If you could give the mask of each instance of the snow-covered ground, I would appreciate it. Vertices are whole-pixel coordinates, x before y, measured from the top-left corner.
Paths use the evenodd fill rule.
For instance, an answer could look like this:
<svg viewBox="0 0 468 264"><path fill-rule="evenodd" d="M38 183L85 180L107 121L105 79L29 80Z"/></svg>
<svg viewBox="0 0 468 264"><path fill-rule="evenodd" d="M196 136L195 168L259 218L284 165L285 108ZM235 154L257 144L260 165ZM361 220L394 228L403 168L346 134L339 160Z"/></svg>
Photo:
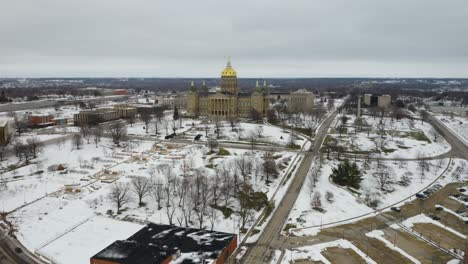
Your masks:
<svg viewBox="0 0 468 264"><path fill-rule="evenodd" d="M379 169L376 160L369 165L365 165L364 161L357 162L359 168L364 172L360 190L353 191L336 185L329 180L332 170L338 163L337 161L332 161L324 163L319 173L319 177L315 187L312 187L312 179L310 175L314 169L310 170L308 178L302 188L298 198L289 216L289 224L296 228L317 226L317 228L303 231L310 235L319 231L320 224L330 226L328 224L349 219L354 220L364 215L372 216L373 209L365 204L366 196L371 200L375 200L379 201L377 209L387 207L394 204L408 202L412 199L414 199L414 195L431 184L446 169L447 165L448 159L428 161L430 169L421 178L420 164L416 161L397 162L395 161L381 161ZM454 160L448 171L437 182L442 185L452 182L452 175L460 164L466 164L465 160ZM374 173L383 171L387 172L391 178L390 183L385 186L386 191L380 190L378 182ZM311 202L315 192L319 192L321 196L322 207L325 212L320 212L312 208ZM408 186L403 186L397 183L402 177L406 177L410 180ZM333 193L333 201L331 202L326 199L326 192ZM296 235L305 234L301 231L297 231ZM317 167L316 163L311 168ZM366 169L362 169L364 165ZM405 200L410 197L411 199Z"/></svg>
<svg viewBox="0 0 468 264"><path fill-rule="evenodd" d="M338 129L341 124L340 114L334 124L335 128L330 136L338 140L338 145L344 148L345 152L358 153L371 153L372 156L376 156L388 158L416 158L422 156L429 157L443 154L450 151L451 147L432 127L429 123L409 120L405 118L400 120L392 119L387 117L382 119L365 116L363 118L367 126L363 126L363 131L359 131L358 126L354 126L354 116L348 115L349 121L345 124L346 130L340 137ZM372 128L368 133L368 126Z"/></svg>
<svg viewBox="0 0 468 264"><path fill-rule="evenodd" d="M448 116L444 115L436 115L437 118L441 121L448 127L462 138L464 139L467 145L468 145L468 118L459 116L455 116L452 118Z"/></svg>
<svg viewBox="0 0 468 264"><path fill-rule="evenodd" d="M124 143L127 147L115 148L110 139L103 137L97 148L93 142L84 144L79 150L74 147L70 139L54 144L46 145L38 158L31 160L29 164L4 173L2 178L7 181L5 189L0 189L1 211L14 211L7 216L17 231L18 239L29 249L50 257L60 263L84 263L77 261L90 257L115 239L124 239L135 227L127 222L141 223L148 220L157 223L169 223L168 207L158 208L156 201L152 194L144 198L145 206L139 206L136 196L126 205L121 215L115 215L115 204L108 198L114 181L121 183L129 183L132 178L139 176L149 178L153 182L167 183L168 179L177 179L178 183L174 186L179 187L184 179L183 175L192 180L199 175L209 178L207 183L211 185L216 174L221 175L225 169L231 179L237 173L238 181L242 181L243 177L235 163L242 158L252 164L246 177L254 191L265 193L266 199L271 198L280 185L286 173L290 171L296 153L284 151L272 154L279 173L277 177L270 177L268 182L262 170L264 151L251 151L243 149L228 149L211 152L206 146L168 143L156 144L149 141L143 141ZM239 233L240 219L238 215L239 205L237 198L231 197L220 197L218 203L234 211L226 217L216 209L213 224L214 230L235 233ZM174 195L171 199L175 202L174 224L183 225L182 209L177 206L180 197ZM251 212L244 227L248 228L260 214L260 210ZM66 252L74 248L73 255L83 255L75 262L69 262ZM18 164L17 157L11 157L4 163L5 167ZM199 224L194 213L189 225L196 228ZM207 214L203 227L210 229L211 225ZM64 170L53 170L57 165L62 165ZM125 232L118 233L120 225Z"/></svg>
<svg viewBox="0 0 468 264"><path fill-rule="evenodd" d="M290 131L276 126L261 124L241 122L236 125L234 129L231 126L229 122L221 122L219 128L220 128L219 139L220 142L232 142L249 144L252 137L254 137L255 143L261 143L287 146L292 141L290 139L291 135ZM202 136L200 141L207 141L206 132L206 128L208 131L208 137L217 138L215 123L211 122L209 123L196 125L189 131L185 133L187 139L193 139L196 135L201 134ZM295 145L301 145L306 141L304 137L297 134L293 136Z"/></svg>

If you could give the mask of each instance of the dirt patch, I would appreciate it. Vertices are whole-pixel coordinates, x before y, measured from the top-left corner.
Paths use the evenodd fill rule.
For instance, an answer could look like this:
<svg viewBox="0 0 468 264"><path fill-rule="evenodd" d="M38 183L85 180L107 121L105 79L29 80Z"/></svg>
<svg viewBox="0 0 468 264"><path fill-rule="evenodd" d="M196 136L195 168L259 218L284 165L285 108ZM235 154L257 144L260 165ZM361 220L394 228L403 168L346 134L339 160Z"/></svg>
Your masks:
<svg viewBox="0 0 468 264"><path fill-rule="evenodd" d="M357 264L366 263L364 259L358 255L355 251L351 249L347 249L336 247L330 247L323 251L322 250L322 255L328 259L331 263L335 264L340 264L344 263L351 264Z"/></svg>
<svg viewBox="0 0 468 264"><path fill-rule="evenodd" d="M404 264L409 263L407 264L412 264L412 262L398 252L391 249L378 239L366 237L359 237L351 241L363 252L376 262L379 263L386 263L391 264L395 263Z"/></svg>
<svg viewBox="0 0 468 264"><path fill-rule="evenodd" d="M459 249L463 249L464 243L464 239L453 233L433 224L427 223L417 223L411 228L413 229L427 238L433 241L438 244L442 247L446 249L452 249L456 248Z"/></svg>
<svg viewBox="0 0 468 264"><path fill-rule="evenodd" d="M315 261L304 259L298 259L293 261L295 262L293 263L298 264L325 264L321 261Z"/></svg>
<svg viewBox="0 0 468 264"><path fill-rule="evenodd" d="M428 244L423 241L418 239L412 235L401 230L389 228L383 230L385 234L385 238L389 241L393 243L407 253L417 259L423 263L445 263L454 258L449 255Z"/></svg>

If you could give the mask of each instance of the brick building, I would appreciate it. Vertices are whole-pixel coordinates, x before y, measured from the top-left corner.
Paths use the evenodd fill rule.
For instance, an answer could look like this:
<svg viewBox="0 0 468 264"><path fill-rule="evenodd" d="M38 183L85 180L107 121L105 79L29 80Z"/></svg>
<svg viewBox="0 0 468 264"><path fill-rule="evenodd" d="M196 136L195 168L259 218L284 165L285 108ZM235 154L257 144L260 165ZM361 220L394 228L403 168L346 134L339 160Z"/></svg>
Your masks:
<svg viewBox="0 0 468 264"><path fill-rule="evenodd" d="M237 247L237 236L233 234L167 225L162 225L150 223L137 232L126 240L120 240L116 241L89 259L91 264L167 264L173 261L186 264L197 263L223 264Z"/></svg>

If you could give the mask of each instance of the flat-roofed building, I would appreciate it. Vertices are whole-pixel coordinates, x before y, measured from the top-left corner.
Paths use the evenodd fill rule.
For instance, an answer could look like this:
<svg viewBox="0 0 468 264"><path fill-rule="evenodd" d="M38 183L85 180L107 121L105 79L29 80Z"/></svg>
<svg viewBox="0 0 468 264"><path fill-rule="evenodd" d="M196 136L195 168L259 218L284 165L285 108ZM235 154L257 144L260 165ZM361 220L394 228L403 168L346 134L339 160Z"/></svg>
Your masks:
<svg viewBox="0 0 468 264"><path fill-rule="evenodd" d="M99 252L90 259L90 264L165 264L174 262L187 264L198 263L210 263L223 264L237 247L237 236L234 234L190 228L186 228L170 225L165 225L150 223L144 227L133 235L125 240L118 240Z"/></svg>
<svg viewBox="0 0 468 264"><path fill-rule="evenodd" d="M365 94L364 97L364 104L369 107L377 107L386 108L390 106L391 102L391 96L389 95L379 95L369 94Z"/></svg>
<svg viewBox="0 0 468 264"><path fill-rule="evenodd" d="M313 93L309 91L302 89L290 93L288 99L288 111L292 113L302 112L306 112L308 109L312 109L314 105L314 101L315 97Z"/></svg>
<svg viewBox="0 0 468 264"><path fill-rule="evenodd" d="M10 140L15 131L14 119L6 118L4 119L0 119L0 144L4 144Z"/></svg>

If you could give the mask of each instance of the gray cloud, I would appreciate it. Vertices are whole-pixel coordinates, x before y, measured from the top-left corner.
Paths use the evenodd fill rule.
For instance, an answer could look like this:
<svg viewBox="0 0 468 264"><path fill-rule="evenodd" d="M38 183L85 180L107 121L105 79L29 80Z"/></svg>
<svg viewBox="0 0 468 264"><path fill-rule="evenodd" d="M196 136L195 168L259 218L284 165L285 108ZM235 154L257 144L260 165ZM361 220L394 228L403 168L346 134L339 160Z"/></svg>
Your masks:
<svg viewBox="0 0 468 264"><path fill-rule="evenodd" d="M309 0L286 1L272 0L246 0L230 1L208 0L195 1L127 0L86 0L74 1L52 0L32 0L10 1L3 0L0 21L0 77L83 76L216 77L224 64L226 56L231 55L240 77L340 77L353 76L402 77L467 77L468 61L468 2L464 0L396 0L390 1L358 0L354 1L344 0L327 1Z"/></svg>

